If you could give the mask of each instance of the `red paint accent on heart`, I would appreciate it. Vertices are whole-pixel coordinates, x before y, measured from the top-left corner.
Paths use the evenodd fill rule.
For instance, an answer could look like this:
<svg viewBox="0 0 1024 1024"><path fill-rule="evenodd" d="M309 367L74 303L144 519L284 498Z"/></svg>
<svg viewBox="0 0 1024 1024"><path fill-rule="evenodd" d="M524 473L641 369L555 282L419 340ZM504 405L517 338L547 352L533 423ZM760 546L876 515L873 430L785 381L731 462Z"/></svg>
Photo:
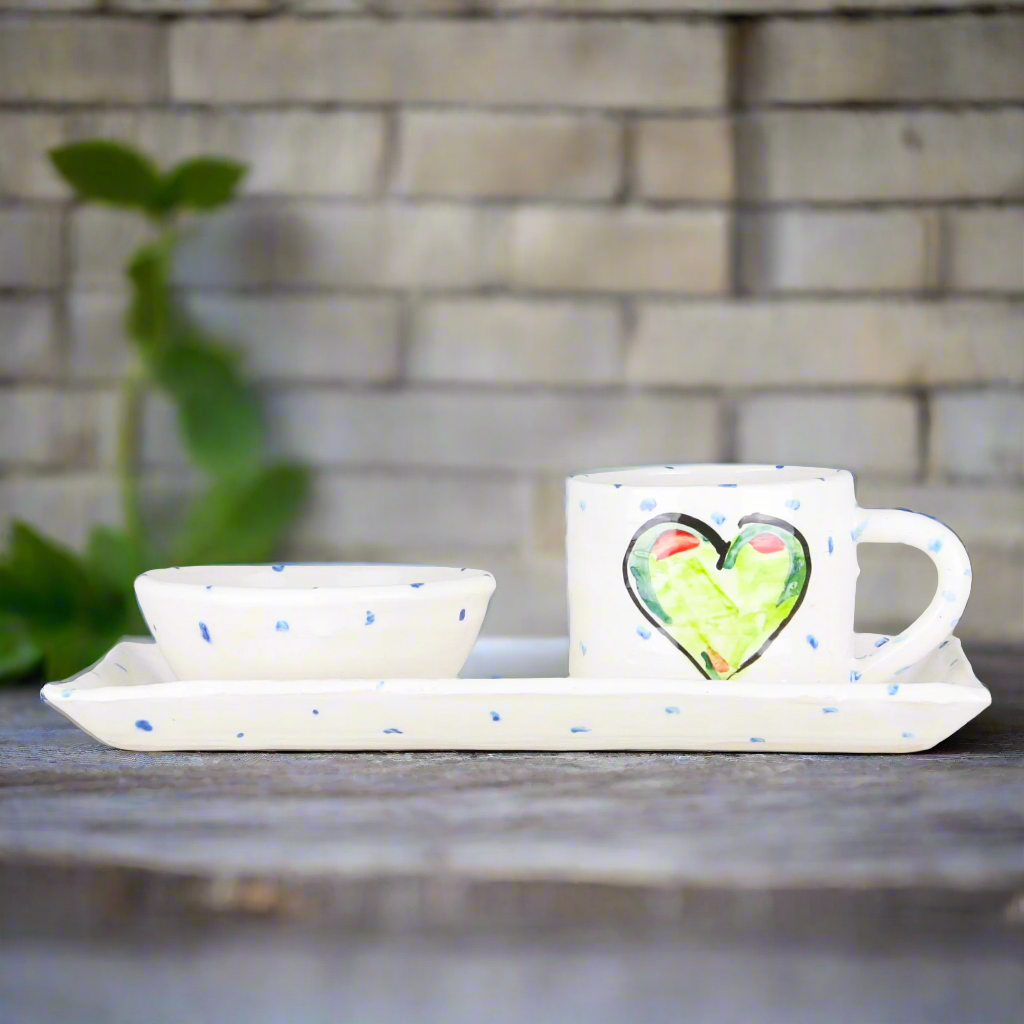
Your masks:
<svg viewBox="0 0 1024 1024"><path fill-rule="evenodd" d="M774 534L768 533L761 533L752 538L749 543L751 547L760 553L765 554L778 552L785 548L785 544L781 538Z"/></svg>
<svg viewBox="0 0 1024 1024"><path fill-rule="evenodd" d="M720 675L726 675L730 670L728 663L715 651L709 647L708 650L709 658L715 671Z"/></svg>
<svg viewBox="0 0 1024 1024"><path fill-rule="evenodd" d="M702 541L689 532L678 530L664 532L659 536L652 548L652 552L656 560L662 560L678 553L691 550L699 546Z"/></svg>

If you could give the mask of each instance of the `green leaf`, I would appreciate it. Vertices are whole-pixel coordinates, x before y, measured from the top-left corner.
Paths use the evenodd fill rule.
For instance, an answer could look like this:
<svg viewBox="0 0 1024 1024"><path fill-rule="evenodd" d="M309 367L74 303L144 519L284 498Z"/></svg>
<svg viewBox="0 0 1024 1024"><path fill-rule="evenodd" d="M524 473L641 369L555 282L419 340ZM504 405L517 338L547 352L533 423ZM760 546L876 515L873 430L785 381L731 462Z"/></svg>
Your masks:
<svg viewBox="0 0 1024 1024"><path fill-rule="evenodd" d="M189 337L155 354L149 366L154 379L174 400L177 406L178 424L184 442L193 459L202 469L215 476L240 478L249 475L257 468L261 451L262 429L256 395L238 373L236 356L210 343L195 331Z"/></svg>
<svg viewBox="0 0 1024 1024"><path fill-rule="evenodd" d="M87 558L91 572L113 590L122 594L124 603L122 633L142 634L148 631L136 601L134 590L134 581L142 572L157 565L158 560L142 541L120 530L106 526L97 526L91 531L87 547Z"/></svg>
<svg viewBox="0 0 1024 1024"><path fill-rule="evenodd" d="M33 643L23 622L13 617L0 616L0 682L25 676L40 664L43 656Z"/></svg>
<svg viewBox="0 0 1024 1024"><path fill-rule="evenodd" d="M6 558L0 566L0 612L20 620L24 633L45 662L45 670L48 678L62 678L90 665L124 632L130 609L125 593L112 587L104 576L96 573L88 563L62 547L42 537L25 524L15 522Z"/></svg>
<svg viewBox="0 0 1024 1024"><path fill-rule="evenodd" d="M168 211L181 209L208 210L222 205L234 198L238 186L248 169L245 165L229 159L213 157L199 157L179 163L167 173L161 182L157 204L161 210Z"/></svg>
<svg viewBox="0 0 1024 1024"><path fill-rule="evenodd" d="M200 496L193 505L175 549L175 561L182 564L262 562L272 558L281 537L302 510L310 492L310 474L306 467L288 463L279 463L260 470L256 476L244 481L220 481Z"/></svg>
<svg viewBox="0 0 1024 1024"><path fill-rule="evenodd" d="M93 576L112 589L122 591L131 590L137 576L157 563L148 555L142 542L123 531L109 526L101 525L93 528L89 536L86 551L87 565Z"/></svg>
<svg viewBox="0 0 1024 1024"><path fill-rule="evenodd" d="M118 142L98 139L69 144L52 150L49 155L56 170L83 200L92 200L151 211L157 199L160 183L159 172L148 158L134 149Z"/></svg>
<svg viewBox="0 0 1024 1024"><path fill-rule="evenodd" d="M85 567L75 555L41 536L24 523L16 522L12 526L11 539L6 559L0 566L0 612L16 616L28 622L59 623L67 621L80 611L90 607L92 585Z"/></svg>

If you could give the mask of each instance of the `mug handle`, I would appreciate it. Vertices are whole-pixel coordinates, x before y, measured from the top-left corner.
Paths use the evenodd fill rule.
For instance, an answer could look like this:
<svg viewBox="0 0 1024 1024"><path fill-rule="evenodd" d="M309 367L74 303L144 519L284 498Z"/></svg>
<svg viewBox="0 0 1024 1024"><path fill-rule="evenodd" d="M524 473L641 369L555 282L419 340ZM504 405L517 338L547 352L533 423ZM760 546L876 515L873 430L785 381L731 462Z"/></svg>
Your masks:
<svg viewBox="0 0 1024 1024"><path fill-rule="evenodd" d="M929 605L909 627L899 634L877 642L876 650L851 662L850 681L878 682L884 677L891 677L923 658L950 636L964 609L971 591L972 573L969 557L963 543L951 529L932 517L905 509L858 509L851 534L855 543L896 543L909 545L926 553L935 564L938 574L937 589Z"/></svg>

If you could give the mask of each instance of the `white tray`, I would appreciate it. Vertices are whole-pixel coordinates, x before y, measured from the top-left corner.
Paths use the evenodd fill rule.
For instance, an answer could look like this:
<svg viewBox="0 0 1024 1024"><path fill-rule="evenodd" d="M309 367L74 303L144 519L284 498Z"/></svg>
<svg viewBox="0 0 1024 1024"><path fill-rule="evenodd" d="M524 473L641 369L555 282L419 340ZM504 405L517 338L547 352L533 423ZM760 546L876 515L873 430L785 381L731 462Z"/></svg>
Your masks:
<svg viewBox="0 0 1024 1024"><path fill-rule="evenodd" d="M976 678L955 637L923 661L886 683L836 685L635 679L566 679L566 639L484 639L479 640L459 680L176 681L156 646L150 640L124 639L91 669L67 681L45 685L40 697L101 743L129 750L653 750L837 752L910 752L928 749L955 732L992 703L990 693ZM869 652L876 635L860 634L857 647Z"/></svg>

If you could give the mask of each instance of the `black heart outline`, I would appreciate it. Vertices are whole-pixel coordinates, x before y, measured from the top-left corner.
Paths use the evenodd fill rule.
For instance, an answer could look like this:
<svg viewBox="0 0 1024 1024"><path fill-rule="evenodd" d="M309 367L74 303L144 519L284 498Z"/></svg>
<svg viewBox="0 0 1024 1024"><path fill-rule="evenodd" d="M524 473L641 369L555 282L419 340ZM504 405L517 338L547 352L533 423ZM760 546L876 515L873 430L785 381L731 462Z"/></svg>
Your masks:
<svg viewBox="0 0 1024 1024"><path fill-rule="evenodd" d="M635 532L628 545L622 561L623 581L629 595L641 613L657 629L679 650L683 653L706 679L711 679L704 668L663 626L649 611L634 592L630 584L628 565L630 555L639 537L655 524L672 522L697 529L711 543L719 555L716 568L721 569L732 542L727 543L715 529L697 518L681 513L664 513L647 521ZM770 645L792 619L800 607L809 588L812 570L812 563L809 548L805 538L798 528L783 520L755 512L740 519L737 525L739 529L748 524L755 523L774 526L790 533L801 545L806 563L806 575L805 584L790 612L755 653L748 658L727 677L731 679L761 657Z"/></svg>

